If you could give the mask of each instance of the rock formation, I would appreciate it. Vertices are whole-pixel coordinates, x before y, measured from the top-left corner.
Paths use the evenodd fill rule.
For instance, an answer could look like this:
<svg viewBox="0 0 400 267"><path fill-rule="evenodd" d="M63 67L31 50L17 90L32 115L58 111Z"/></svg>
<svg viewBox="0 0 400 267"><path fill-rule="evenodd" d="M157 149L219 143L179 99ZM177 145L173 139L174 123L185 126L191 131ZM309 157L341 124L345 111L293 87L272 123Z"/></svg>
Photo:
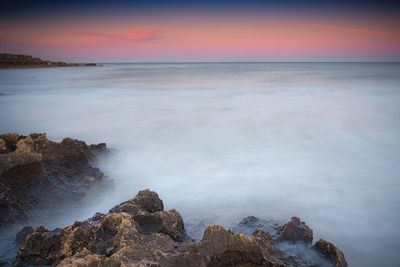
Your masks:
<svg viewBox="0 0 400 267"><path fill-rule="evenodd" d="M339 250L336 246L329 242L322 239L321 239L315 243L313 247L313 248L321 253L327 257L333 262L334 262L334 267L346 267L347 265L343 252Z"/></svg>
<svg viewBox="0 0 400 267"><path fill-rule="evenodd" d="M280 235L279 239L294 242L302 241L306 243L312 243L313 237L313 231L303 222L297 217L292 217L290 221L281 227L279 228L278 232Z"/></svg>
<svg viewBox="0 0 400 267"><path fill-rule="evenodd" d="M45 213L45 211L67 202L81 199L88 189L105 181L103 173L92 164L96 161L96 156L107 151L106 144L101 144L88 146L82 141L66 138L59 143L53 142L47 139L45 134L31 134L25 137L16 133L8 134L0 135L0 228L9 225L29 220L39 208L41 213Z"/></svg>
<svg viewBox="0 0 400 267"><path fill-rule="evenodd" d="M310 242L310 229L297 218L293 218L289 223L281 227L282 231L274 236L267 232L260 229L254 231L252 235L246 235L242 233L235 233L218 225L207 225L202 238L199 242L195 242L187 236L181 215L176 210L164 211L163 203L156 193L148 190L143 190L134 198L120 204L111 209L108 214L97 213L93 217L83 221L77 221L72 225L60 230L53 231L40 227L33 231L27 228L18 236L19 240L23 239L15 264L17 266L31 265L36 266L50 265L65 266L202 266L268 266L272 267L299 266L322 266L312 262L305 263L288 259L277 246L279 240L283 238L291 242ZM306 248L329 260L331 266L347 266L343 253L333 245L325 241L318 241L315 246ZM244 222L256 223L257 218L251 217Z"/></svg>
<svg viewBox="0 0 400 267"><path fill-rule="evenodd" d="M285 267L289 266L306 267L326 266L347 267L344 255L335 245L324 240L320 240L313 245L313 231L297 217L293 217L290 221L282 226L271 220L265 220L252 216L247 217L230 229L217 225L209 225L205 228L202 239L197 242L187 235L183 219L178 211L174 210L165 211L163 202L156 193L146 189L138 193L135 197L112 208L107 214L97 213L92 217L84 221L77 221L73 224L62 229L49 230L42 226L35 228L26 226L16 235L15 244L18 248L17 257L13 254L0 264L14 266L126 266L238 266L247 267L256 266ZM31 134L27 136L12 133L0 136L0 227L28 221L36 214L43 214L72 201L77 201L83 198L88 190L107 184L107 180L102 172L95 166L98 156L107 152L106 144L87 145L82 141L66 138L59 143L48 140L45 134Z"/></svg>
<svg viewBox="0 0 400 267"><path fill-rule="evenodd" d="M56 61L58 62L52 61L42 60L38 58L33 57L29 55L4 54L0 54L0 67L7 67L5 68L14 67L60 67L83 66L98 66L94 63L68 63L62 62Z"/></svg>

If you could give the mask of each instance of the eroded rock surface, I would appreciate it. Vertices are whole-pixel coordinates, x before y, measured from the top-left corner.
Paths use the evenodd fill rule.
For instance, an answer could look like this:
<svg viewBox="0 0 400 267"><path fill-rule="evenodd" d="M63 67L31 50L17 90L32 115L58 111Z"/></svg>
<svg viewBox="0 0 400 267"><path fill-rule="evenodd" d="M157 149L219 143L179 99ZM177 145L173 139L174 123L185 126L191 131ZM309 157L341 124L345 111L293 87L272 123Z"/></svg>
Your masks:
<svg viewBox="0 0 400 267"><path fill-rule="evenodd" d="M99 153L104 153L107 149L105 144L87 146L83 141L66 138L59 143L53 142L47 139L46 134L31 134L27 136L23 136L16 133L9 134L0 135L0 228L12 224L27 221L39 208L41 213L45 211L68 202L78 200L85 196L86 191L93 186L101 184L105 179L104 175L94 164Z"/></svg>
<svg viewBox="0 0 400 267"><path fill-rule="evenodd" d="M313 247L313 248L327 257L332 261L334 262L334 267L346 267L347 265L343 252L339 250L336 246L329 242L322 239L321 239L315 243Z"/></svg>
<svg viewBox="0 0 400 267"><path fill-rule="evenodd" d="M313 237L313 231L303 222L297 217L292 217L290 221L281 227L278 231L280 235L279 239L282 240L294 242L302 241L306 243L312 243Z"/></svg>
<svg viewBox="0 0 400 267"><path fill-rule="evenodd" d="M164 211L163 203L156 193L146 189L139 192L137 196L112 208L108 214L97 213L91 218L84 221L76 222L72 225L58 231L50 231L41 226L24 238L15 263L17 266L36 265L79 266L213 266L268 266L272 267L301 266L323 266L313 262L308 263L296 261L285 256L277 246L279 235L273 235L261 229L255 230L251 236L243 233L235 233L218 225L208 225L205 230L202 239L196 243L187 235L181 215L176 210ZM319 241L314 247L306 248L318 253L329 261L332 266L347 266L337 265L338 259L337 255L342 255L345 265L344 255L335 247L327 246ZM256 217L249 217L244 223L256 224L261 225Z"/></svg>

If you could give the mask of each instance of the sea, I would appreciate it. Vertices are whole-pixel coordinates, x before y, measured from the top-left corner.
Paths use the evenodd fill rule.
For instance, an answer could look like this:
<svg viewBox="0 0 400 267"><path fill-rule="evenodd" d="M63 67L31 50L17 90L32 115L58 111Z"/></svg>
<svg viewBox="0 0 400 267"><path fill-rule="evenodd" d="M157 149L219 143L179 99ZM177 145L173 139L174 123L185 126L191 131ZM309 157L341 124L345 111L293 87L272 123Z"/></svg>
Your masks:
<svg viewBox="0 0 400 267"><path fill-rule="evenodd" d="M115 205L135 196L138 191L145 188L156 191L164 202L166 209L176 209L182 214L189 234L199 240L206 223L217 223L229 227L249 215L285 223L293 216L298 216L314 230L314 240L322 238L335 244L343 251L350 266L399 266L400 255L400 64L394 63L160 63L110 64L93 67L33 68L29 69L0 69L0 133L15 132L26 135L35 132L45 132L48 138L55 141L70 137L93 143L105 142L112 152L111 156L101 161L99 166L114 183L106 193L94 196L84 205L75 208L59 218L37 222L51 228L62 227L91 216L98 211L106 212Z"/></svg>

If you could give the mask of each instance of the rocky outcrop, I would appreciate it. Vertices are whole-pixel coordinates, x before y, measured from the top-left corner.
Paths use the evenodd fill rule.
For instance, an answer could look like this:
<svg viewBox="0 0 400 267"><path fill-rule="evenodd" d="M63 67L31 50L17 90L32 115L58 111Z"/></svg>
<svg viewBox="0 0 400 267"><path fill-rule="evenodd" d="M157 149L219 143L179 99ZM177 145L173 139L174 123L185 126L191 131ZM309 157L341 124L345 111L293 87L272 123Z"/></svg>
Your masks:
<svg viewBox="0 0 400 267"><path fill-rule="evenodd" d="M334 267L346 267L347 265L343 252L339 250L336 246L329 242L322 239L321 239L315 243L313 247L313 248L327 257L333 262L334 262Z"/></svg>
<svg viewBox="0 0 400 267"><path fill-rule="evenodd" d="M280 234L279 239L279 240L284 241L288 241L295 242L302 241L306 243L312 243L313 237L313 231L303 222L297 217L292 217L290 221L281 227L279 228L278 233Z"/></svg>
<svg viewBox="0 0 400 267"><path fill-rule="evenodd" d="M31 134L25 137L16 133L8 134L0 135L0 228L14 223L27 221L39 209L43 212L67 202L82 199L88 189L105 181L104 175L98 168L94 167L97 155L106 151L105 144L88 146L82 141L66 138L59 143L48 140L45 134Z"/></svg>
<svg viewBox="0 0 400 267"><path fill-rule="evenodd" d="M275 236L259 228L250 235L235 233L218 225L208 225L205 230L202 239L196 243L187 235L181 215L176 210L164 211L163 203L156 193L148 190L139 191L138 196L112 208L108 214L97 213L92 218L78 222L61 230L53 231L40 227L30 234L31 229L25 229L29 233L25 237L19 250L15 265L19 266L34 265L81 266L218 266L268 266L272 267L299 266L322 266L312 262L305 263L293 260L285 255L278 247L280 233ZM333 245L328 247L320 241L313 247L306 248L329 260L331 265L340 266L347 266L342 253ZM250 217L245 222L262 226L262 222L257 222L258 218ZM338 255L343 257L342 265L336 265L339 260ZM287 225L293 223L298 227L298 221L292 219ZM296 234L293 242L299 240Z"/></svg>
<svg viewBox="0 0 400 267"><path fill-rule="evenodd" d="M29 55L6 54L0 54L0 67L4 67L8 68L13 67L60 67L83 66L96 66L96 64L94 63L68 63L57 61L58 62L53 61L41 60L40 58L36 58Z"/></svg>

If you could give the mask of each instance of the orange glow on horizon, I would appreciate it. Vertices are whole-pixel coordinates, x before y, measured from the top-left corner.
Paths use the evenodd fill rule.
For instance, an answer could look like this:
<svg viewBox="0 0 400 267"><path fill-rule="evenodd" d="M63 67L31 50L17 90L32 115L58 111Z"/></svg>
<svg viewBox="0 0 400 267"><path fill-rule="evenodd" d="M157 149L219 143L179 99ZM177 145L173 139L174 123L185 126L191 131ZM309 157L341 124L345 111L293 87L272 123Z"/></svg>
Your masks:
<svg viewBox="0 0 400 267"><path fill-rule="evenodd" d="M181 20L174 18L127 18L110 20L93 17L84 21L60 21L50 24L42 22L32 23L0 23L0 47L2 51L21 52L47 57L56 56L69 60L78 59L100 61L111 61L182 60L256 60L271 60L306 59L315 60L328 58L335 59L379 57L400 56L400 35L393 25L383 23L370 25L363 27L355 23L344 26L342 21L317 21L304 17L242 17L238 18L233 16L200 18L196 17L185 17Z"/></svg>

